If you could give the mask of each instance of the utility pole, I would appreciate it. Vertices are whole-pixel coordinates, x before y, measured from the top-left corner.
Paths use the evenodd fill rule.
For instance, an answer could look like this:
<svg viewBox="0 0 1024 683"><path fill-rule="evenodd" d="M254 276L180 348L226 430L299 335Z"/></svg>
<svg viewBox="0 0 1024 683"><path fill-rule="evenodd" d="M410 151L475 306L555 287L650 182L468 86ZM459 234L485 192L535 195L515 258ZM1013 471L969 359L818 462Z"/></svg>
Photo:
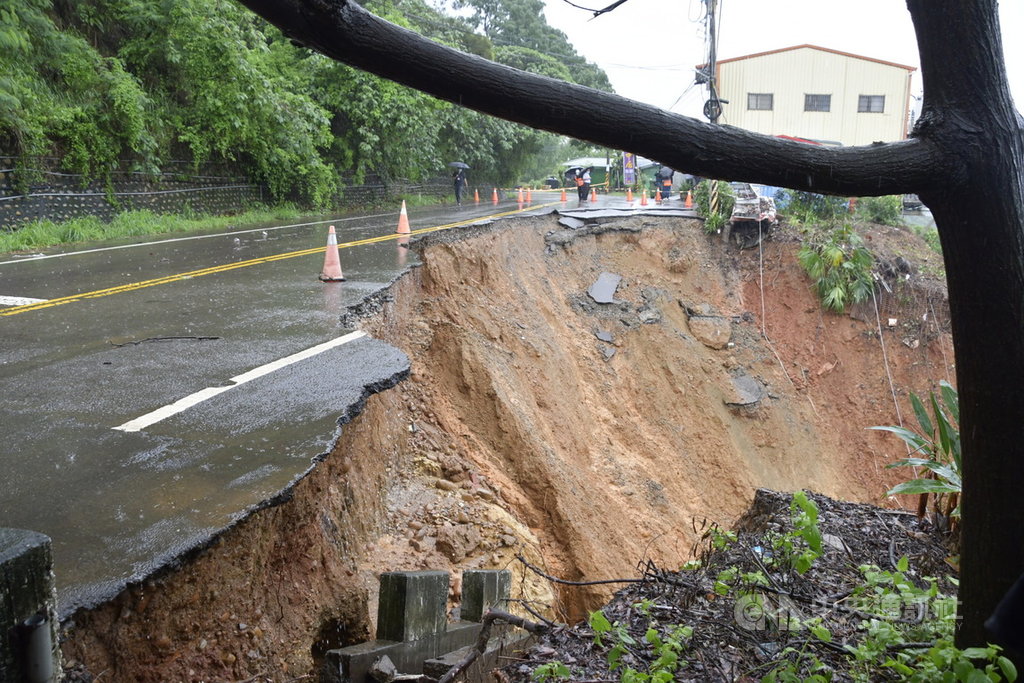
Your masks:
<svg viewBox="0 0 1024 683"><path fill-rule="evenodd" d="M721 101L718 95L716 77L717 66L716 62L717 56L716 52L717 48L716 41L717 37L716 14L718 0L705 0L707 7L707 13L709 44L709 58L707 64L707 81L709 89L709 98L705 103L703 112L712 124L718 124L721 113ZM711 179L709 186L709 215L718 214L719 208L719 191L717 179Z"/></svg>

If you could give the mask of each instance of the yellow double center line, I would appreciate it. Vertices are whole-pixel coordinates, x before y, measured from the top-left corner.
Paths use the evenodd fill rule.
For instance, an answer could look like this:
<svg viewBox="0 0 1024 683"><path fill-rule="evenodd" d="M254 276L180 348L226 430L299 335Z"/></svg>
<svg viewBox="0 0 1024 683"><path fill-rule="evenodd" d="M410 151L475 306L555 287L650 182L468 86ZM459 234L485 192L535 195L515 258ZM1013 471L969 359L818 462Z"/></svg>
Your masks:
<svg viewBox="0 0 1024 683"><path fill-rule="evenodd" d="M326 247L312 248L211 267L123 285L47 300L43 302L13 307L0 311L0 317L8 316L63 305L69 303L119 294L193 278L304 256L326 251ZM554 202L470 219L448 224L415 230L405 234L396 233L338 244L339 249L371 244L463 226L553 206L562 202Z"/></svg>

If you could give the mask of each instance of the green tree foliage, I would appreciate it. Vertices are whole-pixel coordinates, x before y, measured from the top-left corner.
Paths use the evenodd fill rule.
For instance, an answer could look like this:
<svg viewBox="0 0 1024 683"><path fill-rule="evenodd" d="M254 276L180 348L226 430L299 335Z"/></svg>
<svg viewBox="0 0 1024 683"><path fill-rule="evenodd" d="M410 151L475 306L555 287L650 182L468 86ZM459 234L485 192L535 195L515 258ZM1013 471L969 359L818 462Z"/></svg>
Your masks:
<svg viewBox="0 0 1024 683"><path fill-rule="evenodd" d="M848 212L848 202L844 198L830 195L823 195L805 191L787 190L781 190L776 197L776 204L793 223L804 224L833 221Z"/></svg>
<svg viewBox="0 0 1024 683"><path fill-rule="evenodd" d="M304 200L322 206L334 189L334 173L322 154L331 142L328 113L307 94L310 78L303 67L300 52L273 29L227 0L163 0L157 12L144 2L111 3L109 11L99 13L105 26L116 23L127 35L115 48L128 66L160 96L158 110L169 134L162 140L167 153L188 156L196 166L212 161L230 161L247 165L254 180L265 182L278 198L297 191Z"/></svg>
<svg viewBox="0 0 1024 683"><path fill-rule="evenodd" d="M145 112L153 105L139 82L116 56L105 56L93 48L81 35L58 28L46 0L28 0L0 7L0 93L0 151L8 155L24 157L53 152L62 157L64 169L90 176L103 174L125 154L141 160L152 159L156 149L154 129Z"/></svg>
<svg viewBox="0 0 1024 683"><path fill-rule="evenodd" d="M456 8L473 10L469 23L489 38L495 46L524 48L543 54L564 65L571 77L562 79L608 92L612 90L606 74L597 66L587 61L576 52L563 32L548 25L544 17L544 5L542 0L455 0L454 4ZM545 75L551 75L543 71L533 71ZM508 64L499 57L495 60ZM520 68L518 64L509 64Z"/></svg>
<svg viewBox="0 0 1024 683"><path fill-rule="evenodd" d="M294 198L313 206L326 206L337 189L339 176L351 174L357 183L373 172L388 181L401 178L419 181L446 173L449 160L469 162L477 180L510 185L538 167L537 156L555 147L556 136L466 110L324 58L292 43L275 28L227 0L21 0L0 6L0 154L25 160L41 156L59 157L63 170L83 174L85 180L102 179L119 167L156 173L171 159L190 161L194 169L222 161L247 170L252 180L266 184L278 199ZM545 24L540 0L500 0L478 12L490 31L476 32L472 21L439 12L421 0L372 0L368 4L378 14L449 45L534 73L608 88L603 72L579 58L561 33ZM24 185L32 176L24 172L17 176Z"/></svg>
<svg viewBox="0 0 1024 683"><path fill-rule="evenodd" d="M869 221L890 226L898 226L903 224L903 198L897 194L887 196L858 198L855 203L857 216Z"/></svg>

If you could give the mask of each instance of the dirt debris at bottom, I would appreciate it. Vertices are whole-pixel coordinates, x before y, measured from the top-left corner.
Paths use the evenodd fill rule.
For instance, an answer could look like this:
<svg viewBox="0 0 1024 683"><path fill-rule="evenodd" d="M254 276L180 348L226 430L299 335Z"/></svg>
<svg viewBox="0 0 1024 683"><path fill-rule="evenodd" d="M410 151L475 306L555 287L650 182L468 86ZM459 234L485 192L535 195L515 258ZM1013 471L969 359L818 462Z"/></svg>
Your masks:
<svg viewBox="0 0 1024 683"><path fill-rule="evenodd" d="M601 615L571 627L555 626L516 662L506 665L497 675L498 680L514 683L554 680L582 681L663 680L655 678L627 678L624 671L654 672L666 650L654 644L678 642L678 667L669 681L758 681L775 669L792 669L802 679L814 673L833 681L852 680L853 658L846 647L857 647L873 623L891 620L911 630L935 615L926 612L938 604L877 598L885 591L860 592L870 572L876 582L896 575L924 590L933 584L940 595L955 595L955 572L950 565L949 539L916 515L869 505L836 501L818 494L787 494L761 489L733 532L713 527L705 531L701 556L681 571L664 571L650 564L641 568L641 576L619 592L600 611ZM817 511L816 523L823 551L803 573L783 559L786 541L796 539L807 520L793 495L810 502ZM923 651L931 643L910 643ZM884 672L878 672L871 679L885 680Z"/></svg>

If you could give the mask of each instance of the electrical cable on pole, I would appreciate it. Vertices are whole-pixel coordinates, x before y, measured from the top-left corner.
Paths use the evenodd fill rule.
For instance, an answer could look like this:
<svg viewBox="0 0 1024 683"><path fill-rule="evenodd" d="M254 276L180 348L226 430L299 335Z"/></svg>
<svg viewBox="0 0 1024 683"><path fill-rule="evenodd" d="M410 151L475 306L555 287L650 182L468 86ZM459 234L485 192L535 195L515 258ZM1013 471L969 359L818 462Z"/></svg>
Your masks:
<svg viewBox="0 0 1024 683"><path fill-rule="evenodd" d="M718 124L718 120L721 114L721 101L718 95L716 79L716 45L717 41L716 18L716 7L718 0L705 0L707 8L708 33L709 37L709 57L707 65L707 80L709 91L709 98L705 103L703 112L712 124ZM709 186L709 216L717 214L719 210L719 191L717 179L711 179Z"/></svg>

